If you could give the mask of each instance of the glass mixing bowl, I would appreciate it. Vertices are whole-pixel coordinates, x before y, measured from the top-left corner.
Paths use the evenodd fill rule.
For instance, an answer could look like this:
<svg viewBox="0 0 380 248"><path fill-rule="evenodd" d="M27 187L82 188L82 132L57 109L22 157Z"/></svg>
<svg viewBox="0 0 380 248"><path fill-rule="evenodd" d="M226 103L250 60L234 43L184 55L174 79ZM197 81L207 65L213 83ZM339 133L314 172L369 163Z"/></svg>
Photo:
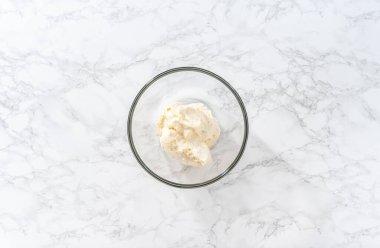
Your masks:
<svg viewBox="0 0 380 248"><path fill-rule="evenodd" d="M234 88L225 79L210 71L195 67L179 67L162 72L149 81L139 92L132 103L128 119L128 136L131 149L140 165L151 175L160 181L169 185L182 188L189 188L205 186L220 179L233 169L243 154L247 140L249 128L247 114L242 100ZM156 128L156 124L165 107L176 102L185 103L201 102L209 108L219 123L221 129L221 133L218 141L211 149L213 161L211 164L201 167L186 166L168 156L160 146L159 138Z"/></svg>

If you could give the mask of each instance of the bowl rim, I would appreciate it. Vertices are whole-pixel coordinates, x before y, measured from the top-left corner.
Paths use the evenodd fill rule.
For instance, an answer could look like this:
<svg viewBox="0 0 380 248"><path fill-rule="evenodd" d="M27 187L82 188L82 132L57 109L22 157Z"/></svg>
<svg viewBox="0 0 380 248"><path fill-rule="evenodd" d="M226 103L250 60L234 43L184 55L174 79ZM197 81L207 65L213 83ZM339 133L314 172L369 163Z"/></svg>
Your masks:
<svg viewBox="0 0 380 248"><path fill-rule="evenodd" d="M229 173L237 164L242 156L244 152L248 138L249 129L248 116L243 102L237 91L224 79L220 76L208 70L202 68L196 67L177 67L175 68L169 69L160 73L155 76L143 86L137 94L133 101L129 112L127 125L127 129L129 144L133 154L138 162L143 168L147 172L152 176L161 182L166 184L172 186L180 188L193 188L206 186L219 180ZM227 87L232 93L235 97L239 104L244 120L244 132L243 141L238 154L231 164L220 174L213 178L203 182L190 184L186 184L174 182L166 179L153 172L144 162L139 155L136 149L133 141L132 132L132 121L135 108L140 98L147 89L154 83L159 79L171 74L179 72L184 72L189 71L202 73L212 77L216 79Z"/></svg>

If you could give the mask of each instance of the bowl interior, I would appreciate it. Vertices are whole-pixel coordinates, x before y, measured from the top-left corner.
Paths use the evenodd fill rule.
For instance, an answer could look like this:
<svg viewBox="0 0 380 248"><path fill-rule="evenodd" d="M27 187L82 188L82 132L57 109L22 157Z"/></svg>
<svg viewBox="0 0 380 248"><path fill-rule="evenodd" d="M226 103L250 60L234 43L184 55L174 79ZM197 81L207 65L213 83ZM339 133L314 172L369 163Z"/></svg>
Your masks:
<svg viewBox="0 0 380 248"><path fill-rule="evenodd" d="M226 172L237 157L243 145L245 132L244 128L244 114L235 96L227 86L217 79L209 75L196 71L178 71L166 75L151 83L140 95L135 106L130 122L130 138L135 148L135 152L139 159L154 175L172 183L184 185L199 184L213 179ZM184 165L168 156L160 146L159 137L156 130L156 124L165 107L175 102L184 103L202 102L211 110L218 121L221 129L220 137L216 144L212 147L211 152L213 159L213 163L203 167L193 167Z"/></svg>

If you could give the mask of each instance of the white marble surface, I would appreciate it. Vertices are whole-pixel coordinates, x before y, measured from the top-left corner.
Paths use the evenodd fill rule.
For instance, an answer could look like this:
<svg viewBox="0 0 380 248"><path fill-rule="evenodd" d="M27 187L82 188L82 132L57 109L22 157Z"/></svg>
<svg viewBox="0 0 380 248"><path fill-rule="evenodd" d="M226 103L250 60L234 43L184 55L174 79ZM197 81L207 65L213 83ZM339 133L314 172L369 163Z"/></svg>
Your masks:
<svg viewBox="0 0 380 248"><path fill-rule="evenodd" d="M380 246L380 1L264 1L21 1L0 1L0 248L69 247L115 248L124 247L290 247L372 248ZM159 72L175 66L198 66L214 71L228 80L238 89L247 107L251 129L248 146L242 160L229 176L210 186L198 189L184 190L163 185L143 171L132 156L126 137L126 118L133 97L146 81Z"/></svg>

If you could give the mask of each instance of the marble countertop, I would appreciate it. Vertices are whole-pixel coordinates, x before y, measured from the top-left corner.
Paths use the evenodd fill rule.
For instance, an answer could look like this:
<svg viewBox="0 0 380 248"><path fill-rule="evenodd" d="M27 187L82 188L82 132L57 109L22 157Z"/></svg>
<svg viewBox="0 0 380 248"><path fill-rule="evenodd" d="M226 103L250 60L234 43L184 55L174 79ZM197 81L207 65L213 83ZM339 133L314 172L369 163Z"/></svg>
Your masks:
<svg viewBox="0 0 380 248"><path fill-rule="evenodd" d="M4 248L147 247L258 247L263 248L290 247L372 248L380 246L380 1L305 1L301 0L269 1L121 1L9 1L0 3L0 246ZM133 97L148 80L159 72L178 66L197 66L213 71L226 79L237 89L247 108L251 128L246 150L240 162L230 174L214 184L198 189L179 189L162 184L143 171L131 153L126 135L126 120Z"/></svg>

